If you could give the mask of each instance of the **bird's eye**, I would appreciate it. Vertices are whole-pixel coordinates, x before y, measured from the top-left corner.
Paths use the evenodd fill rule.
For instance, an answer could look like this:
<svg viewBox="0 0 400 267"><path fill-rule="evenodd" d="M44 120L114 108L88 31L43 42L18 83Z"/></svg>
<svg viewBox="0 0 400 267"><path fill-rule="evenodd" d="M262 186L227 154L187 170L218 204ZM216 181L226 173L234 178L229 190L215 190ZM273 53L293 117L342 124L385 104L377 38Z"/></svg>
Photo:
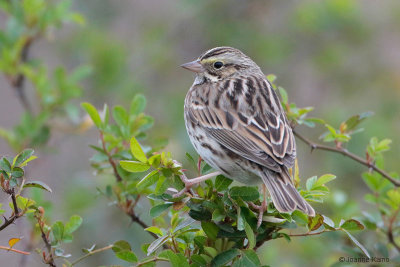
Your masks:
<svg viewBox="0 0 400 267"><path fill-rule="evenodd" d="M223 63L219 61L218 61L214 63L214 68L219 69L223 66Z"/></svg>

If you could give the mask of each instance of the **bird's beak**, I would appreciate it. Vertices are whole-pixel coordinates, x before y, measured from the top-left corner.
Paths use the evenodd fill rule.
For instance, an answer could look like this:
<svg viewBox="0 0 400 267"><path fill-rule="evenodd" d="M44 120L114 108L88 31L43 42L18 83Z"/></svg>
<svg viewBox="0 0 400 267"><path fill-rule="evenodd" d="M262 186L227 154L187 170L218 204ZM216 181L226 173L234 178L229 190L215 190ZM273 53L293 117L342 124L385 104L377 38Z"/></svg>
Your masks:
<svg viewBox="0 0 400 267"><path fill-rule="evenodd" d="M204 67L203 67L199 61L200 60L194 60L196 61L189 62L181 65L181 67L182 67L193 72L200 73L205 71Z"/></svg>

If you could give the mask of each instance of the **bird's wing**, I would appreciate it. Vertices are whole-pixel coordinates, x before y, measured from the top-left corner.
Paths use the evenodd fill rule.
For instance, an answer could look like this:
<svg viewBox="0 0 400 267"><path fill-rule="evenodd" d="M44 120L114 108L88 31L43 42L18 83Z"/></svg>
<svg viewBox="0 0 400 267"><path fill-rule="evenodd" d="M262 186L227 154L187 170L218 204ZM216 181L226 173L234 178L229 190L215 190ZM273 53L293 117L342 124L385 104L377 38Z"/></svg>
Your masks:
<svg viewBox="0 0 400 267"><path fill-rule="evenodd" d="M242 79L232 80L229 86L225 86L214 90L218 90L216 101L210 101L209 105L196 103L196 105L190 105L188 111L190 120L202 127L212 137L225 147L230 150L250 160L277 172L281 172L282 165L288 168L293 167L296 154L295 142L291 128L285 116L284 112L276 95L268 82L264 80L258 82L254 79L250 79L250 82ZM241 82L240 86L236 84ZM241 87L240 91L237 87Z"/></svg>

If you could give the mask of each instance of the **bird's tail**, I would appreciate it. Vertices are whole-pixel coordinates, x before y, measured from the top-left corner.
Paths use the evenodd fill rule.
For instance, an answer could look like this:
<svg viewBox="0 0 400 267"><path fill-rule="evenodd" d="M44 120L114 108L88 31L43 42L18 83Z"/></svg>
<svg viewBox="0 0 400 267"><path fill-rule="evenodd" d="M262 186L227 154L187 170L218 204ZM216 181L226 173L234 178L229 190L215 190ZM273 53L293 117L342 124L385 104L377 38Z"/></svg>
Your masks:
<svg viewBox="0 0 400 267"><path fill-rule="evenodd" d="M266 170L263 171L261 177L269 192L273 202L277 210L284 213L291 212L297 209L311 216L315 216L315 211L311 206L299 193L294 186L288 172L284 167L281 173L277 173L272 171Z"/></svg>

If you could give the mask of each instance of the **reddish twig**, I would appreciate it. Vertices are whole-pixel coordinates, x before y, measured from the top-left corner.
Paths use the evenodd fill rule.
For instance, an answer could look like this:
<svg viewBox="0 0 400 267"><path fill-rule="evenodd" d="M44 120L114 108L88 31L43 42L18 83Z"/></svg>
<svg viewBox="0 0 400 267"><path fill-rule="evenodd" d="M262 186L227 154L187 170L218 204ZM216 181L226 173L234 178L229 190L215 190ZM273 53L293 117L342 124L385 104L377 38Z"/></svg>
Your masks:
<svg viewBox="0 0 400 267"><path fill-rule="evenodd" d="M294 135L296 136L302 141L310 146L312 150L317 149L322 150L329 151L341 154L358 162L377 172L392 183L394 185L397 187L400 187L400 180L398 180L389 175L388 173L383 170L379 168L374 164L364 159L359 156L354 154L343 148L339 147L340 148L328 146L316 143L308 139L300 134L294 130L293 131Z"/></svg>
<svg viewBox="0 0 400 267"><path fill-rule="evenodd" d="M22 216L23 215L19 213L18 207L16 202L16 198L14 188L8 190L5 192L11 195L11 197L13 205L13 212L14 214L9 218L8 219L4 217L4 222L0 227L0 231L1 231L10 225L13 224L16 219Z"/></svg>
<svg viewBox="0 0 400 267"><path fill-rule="evenodd" d="M30 252L27 252L11 248L10 247L0 246L0 249L4 250L11 251L21 254L26 255L30 255Z"/></svg>
<svg viewBox="0 0 400 267"><path fill-rule="evenodd" d="M393 233L393 225L397 216L398 215L400 211L400 206L394 213L392 217L391 217L389 221L387 234L389 242L396 248L398 252L400 252L400 248L399 244L396 243Z"/></svg>
<svg viewBox="0 0 400 267"><path fill-rule="evenodd" d="M117 182L121 182L122 180L122 179L118 172L116 164L112 158L110 154L106 148L105 140L104 139L103 133L104 132L100 131L100 138L104 152L107 155L108 159L109 162L112 167L114 173L115 179L116 177Z"/></svg>

